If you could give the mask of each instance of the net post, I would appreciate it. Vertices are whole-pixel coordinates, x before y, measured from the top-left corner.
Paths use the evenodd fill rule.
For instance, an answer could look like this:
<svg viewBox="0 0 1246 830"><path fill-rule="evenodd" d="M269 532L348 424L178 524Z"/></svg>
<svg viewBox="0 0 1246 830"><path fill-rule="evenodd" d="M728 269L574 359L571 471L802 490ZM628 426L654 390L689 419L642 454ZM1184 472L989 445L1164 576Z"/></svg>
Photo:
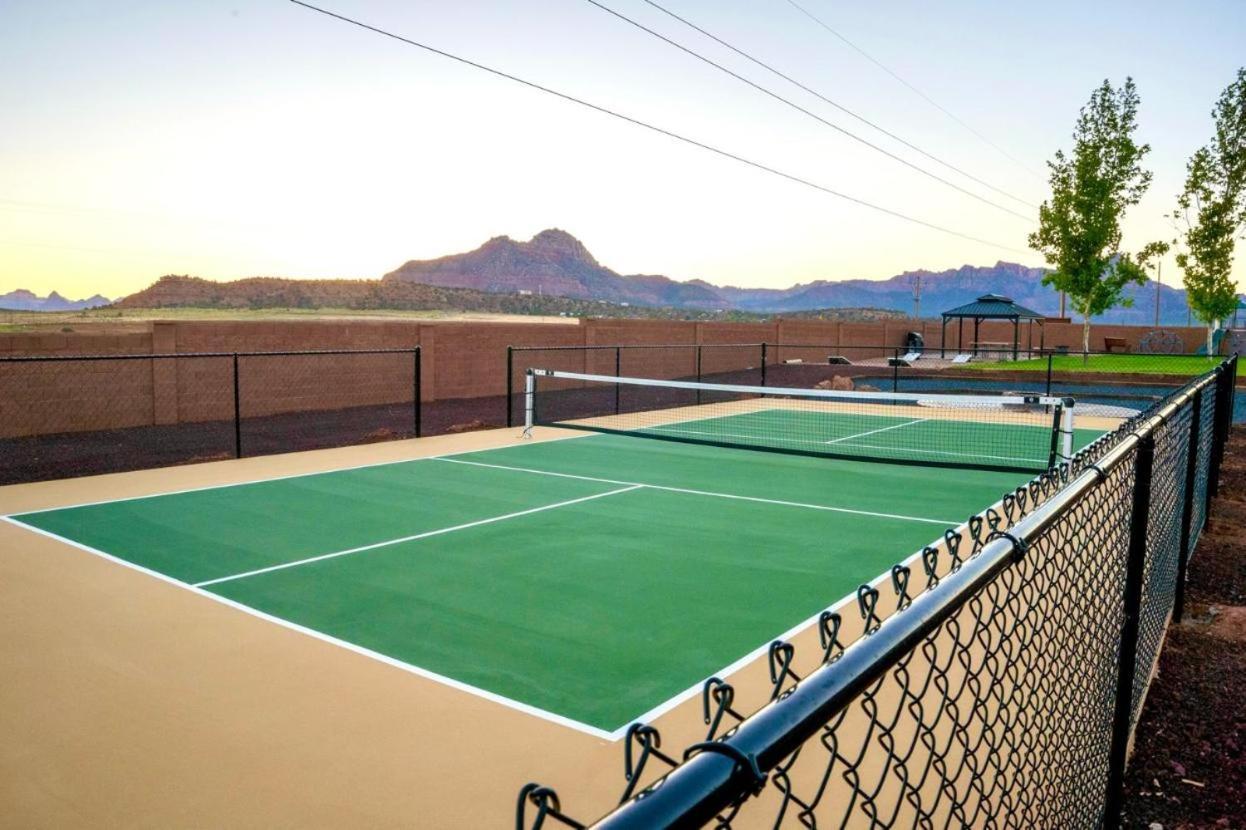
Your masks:
<svg viewBox="0 0 1246 830"><path fill-rule="evenodd" d="M1103 825L1110 830L1117 830L1121 825L1124 779L1133 710L1133 692L1140 627L1140 615L1147 548L1148 519L1154 454L1154 434L1150 430L1139 438L1135 460L1135 473L1123 605L1123 618L1120 635L1119 659L1113 722L1108 764L1108 778Z"/></svg>
<svg viewBox="0 0 1246 830"><path fill-rule="evenodd" d="M513 426L513 415L512 411L513 405L513 357L514 347L509 344L506 348L506 426L509 428Z"/></svg>
<svg viewBox="0 0 1246 830"><path fill-rule="evenodd" d="M413 419L414 437L421 438L422 426L422 349L417 345L413 350Z"/></svg>
<svg viewBox="0 0 1246 830"><path fill-rule="evenodd" d="M235 458L242 458L240 406L239 356L237 352L232 354L233 386L234 424L235 450Z"/></svg>
<svg viewBox="0 0 1246 830"><path fill-rule="evenodd" d="M1184 592L1191 546L1192 517L1197 474L1197 461L1199 453L1202 389L1195 390L1191 403L1192 414L1188 440L1188 447L1185 477L1185 485L1180 526L1181 530L1177 575L1176 579L1172 620L1177 623L1182 622L1184 606Z"/></svg>
<svg viewBox="0 0 1246 830"><path fill-rule="evenodd" d="M1048 461L1048 468L1056 466L1062 460L1063 448L1063 435L1065 426L1064 419L1064 409L1063 402L1058 402L1052 407L1053 413L1053 419L1051 427L1051 437Z"/></svg>
<svg viewBox="0 0 1246 830"><path fill-rule="evenodd" d="M614 414L618 415L620 412L621 386L616 383L614 389ZM615 377L621 377L621 346L615 346Z"/></svg>
<svg viewBox="0 0 1246 830"><path fill-rule="evenodd" d="M535 422L536 411L535 398L535 372L531 369L527 369L525 379L525 421L524 430L521 436L523 438L530 438Z"/></svg>
<svg viewBox="0 0 1246 830"><path fill-rule="evenodd" d="M760 344L761 359L760 366L760 385L764 387L766 385L766 377L767 351L768 345L765 341Z"/></svg>

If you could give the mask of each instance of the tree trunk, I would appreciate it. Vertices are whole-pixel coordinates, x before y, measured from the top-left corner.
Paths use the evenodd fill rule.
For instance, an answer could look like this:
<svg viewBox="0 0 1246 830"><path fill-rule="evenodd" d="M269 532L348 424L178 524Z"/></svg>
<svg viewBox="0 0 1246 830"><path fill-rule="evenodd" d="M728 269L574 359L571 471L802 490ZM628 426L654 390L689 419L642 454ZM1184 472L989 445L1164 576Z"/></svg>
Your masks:
<svg viewBox="0 0 1246 830"><path fill-rule="evenodd" d="M1090 347L1091 320L1088 312L1083 311L1083 333L1082 342L1083 360L1084 364L1088 364Z"/></svg>
<svg viewBox="0 0 1246 830"><path fill-rule="evenodd" d="M1214 321L1208 324L1207 332L1206 351L1208 358L1213 356L1212 346L1214 337L1213 337L1216 324Z"/></svg>

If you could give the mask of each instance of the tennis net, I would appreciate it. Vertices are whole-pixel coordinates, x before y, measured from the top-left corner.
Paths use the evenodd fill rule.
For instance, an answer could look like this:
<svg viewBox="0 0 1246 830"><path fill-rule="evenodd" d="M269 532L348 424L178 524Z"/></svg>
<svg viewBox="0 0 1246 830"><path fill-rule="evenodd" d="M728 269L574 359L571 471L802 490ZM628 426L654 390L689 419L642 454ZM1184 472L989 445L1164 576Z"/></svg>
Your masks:
<svg viewBox="0 0 1246 830"><path fill-rule="evenodd" d="M525 395L525 435L537 424L637 436L661 440L809 455L934 466L1032 472L1041 471L1071 457L1076 443L1072 399L1040 396L976 396L780 388L634 378L534 369L527 372Z"/></svg>

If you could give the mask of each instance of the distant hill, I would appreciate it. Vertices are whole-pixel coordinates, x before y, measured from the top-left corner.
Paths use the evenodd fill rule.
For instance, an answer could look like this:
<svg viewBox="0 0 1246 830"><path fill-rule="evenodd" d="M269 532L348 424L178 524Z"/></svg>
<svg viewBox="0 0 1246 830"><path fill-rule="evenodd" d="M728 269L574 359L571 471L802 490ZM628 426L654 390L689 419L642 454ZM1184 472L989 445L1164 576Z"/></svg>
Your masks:
<svg viewBox="0 0 1246 830"><path fill-rule="evenodd" d="M414 260L383 276L383 282L403 282L511 293L520 291L629 304L696 309L720 309L769 314L831 309L890 309L903 314L912 314L914 282L921 280L921 316L932 317L986 293L1003 294L1032 309L1053 317L1059 313L1059 295L1041 283L1045 270L1001 261L992 266L967 266L940 272L916 269L884 280L821 280L784 289L720 286L698 279L682 282L658 275L622 275L598 263L581 242L563 230L544 230L525 243L503 236L492 239L474 251L428 260ZM1127 288L1126 295L1134 300L1134 308L1116 308L1095 319L1101 322L1147 324L1154 322L1155 284ZM1186 312L1185 292L1165 285L1161 290L1161 322L1166 325L1185 324Z"/></svg>
<svg viewBox="0 0 1246 830"><path fill-rule="evenodd" d="M663 276L649 275L623 276L599 264L580 241L565 231L551 229L543 231L524 244L503 236L492 238L474 251L424 261L412 260L382 277L385 283L409 282L508 293L528 291L539 294L653 306L669 306L700 309L720 309L730 305L708 284L696 282L679 282Z"/></svg>
<svg viewBox="0 0 1246 830"><path fill-rule="evenodd" d="M642 317L672 319L725 320L761 320L767 315L733 310L712 311L660 306L634 306L591 300L525 293L495 293L398 281L343 279L295 279L262 277L222 282L187 276L168 275L147 288L112 304L119 308L284 308L446 310L575 317ZM884 319L904 316L894 311L873 309L834 309L823 312L833 319Z"/></svg>
<svg viewBox="0 0 1246 830"><path fill-rule="evenodd" d="M261 277L220 283L189 277L167 276L148 288L117 303L124 307L174 307L401 309L451 310L548 315L717 319L761 319L776 315L852 320L904 318L914 312L914 284L921 282L921 316L931 318L986 293L1001 294L1050 317L1059 314L1059 294L1042 285L1044 270L1001 261L991 266L965 266L940 272L914 270L883 280L821 280L780 289L720 286L698 279L682 282L659 275L622 275L600 264L580 241L565 231L550 228L525 243L497 236L473 251L427 260L411 260L377 280L306 280ZM1127 288L1133 308L1115 308L1096 321L1145 325L1154 323L1155 283ZM1160 291L1162 325L1185 324L1187 315L1185 292L1165 285ZM34 295L18 291L6 296L28 302ZM68 302L55 293L41 302ZM103 297L82 302L107 303Z"/></svg>
<svg viewBox="0 0 1246 830"><path fill-rule="evenodd" d="M86 309L109 305L111 300L98 294L83 300L68 300L55 291L43 298L26 289L18 289L5 294L0 294L0 309L26 311L70 311Z"/></svg>

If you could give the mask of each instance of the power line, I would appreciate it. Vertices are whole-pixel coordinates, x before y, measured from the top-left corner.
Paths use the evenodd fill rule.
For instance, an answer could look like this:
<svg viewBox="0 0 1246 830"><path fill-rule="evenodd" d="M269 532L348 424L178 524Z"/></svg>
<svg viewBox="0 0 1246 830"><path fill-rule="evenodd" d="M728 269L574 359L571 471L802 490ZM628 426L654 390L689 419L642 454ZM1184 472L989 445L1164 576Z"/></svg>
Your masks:
<svg viewBox="0 0 1246 830"><path fill-rule="evenodd" d="M757 65L864 124L880 132L910 149L935 162L993 191L1036 210L1038 206L1030 202L969 173L965 170L932 154L872 121L813 89L771 65L740 49L696 24L664 7L653 0L644 0L646 3Z"/></svg>
<svg viewBox="0 0 1246 830"><path fill-rule="evenodd" d="M835 190L831 188L644 121L474 61L317 6L302 0L289 0L295 4L324 15L482 71L520 84L524 86L590 109L745 165L913 224L970 241L1016 253L1025 252L1010 246L977 237L931 223Z"/></svg>
<svg viewBox="0 0 1246 830"><path fill-rule="evenodd" d="M770 97L781 102L826 126L942 184L983 203L1027 222L1032 222L1034 217L1025 215L992 201L935 174L818 115L788 99L636 21L596 0L584 0L592 5L639 29L693 57L723 72Z"/></svg>
<svg viewBox="0 0 1246 830"><path fill-rule="evenodd" d="M935 101L925 93L841 34L819 18L793 0L785 0L792 6L829 33L874 64L921 98L1025 171L1041 179L1042 176L947 109Z"/></svg>

